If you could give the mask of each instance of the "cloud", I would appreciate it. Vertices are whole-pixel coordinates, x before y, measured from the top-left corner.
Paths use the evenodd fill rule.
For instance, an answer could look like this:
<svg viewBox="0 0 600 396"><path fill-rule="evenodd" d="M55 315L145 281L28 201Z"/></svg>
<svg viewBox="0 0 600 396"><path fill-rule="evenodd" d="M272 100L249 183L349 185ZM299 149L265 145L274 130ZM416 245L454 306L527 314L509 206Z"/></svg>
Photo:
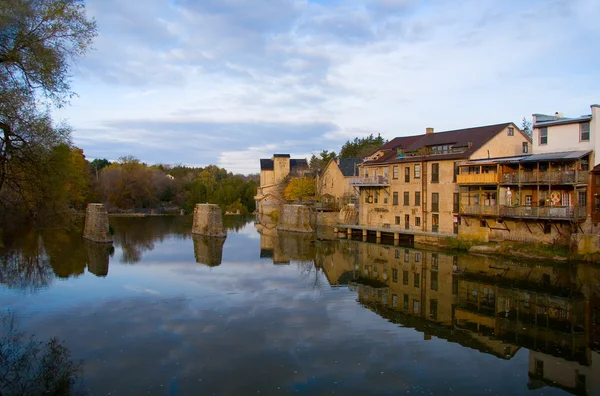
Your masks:
<svg viewBox="0 0 600 396"><path fill-rule="evenodd" d="M323 149L337 149L355 133L381 133L385 138L421 133L427 125L443 130L517 120L536 112L560 111L577 115L588 111L589 104L596 102L600 84L594 56L600 49L600 27L592 22L600 17L600 6L593 0L514 1L470 0L451 1L385 0L318 1L286 0L248 2L240 1L151 0L145 3L91 0L86 3L90 13L98 20L99 32L94 51L77 65L74 88L80 95L72 108L56 112L59 116L69 119L75 128L74 137L90 157L100 155L115 159L114 152L132 154L145 161L173 163L184 160L197 164L217 163L235 172L258 171L258 158L266 152L255 147L273 147L273 152L311 153ZM318 137L314 125L333 125ZM304 135L298 144L279 135ZM161 128L166 150L157 150ZM213 143L215 135L230 144ZM282 127L273 137L275 123Z"/></svg>

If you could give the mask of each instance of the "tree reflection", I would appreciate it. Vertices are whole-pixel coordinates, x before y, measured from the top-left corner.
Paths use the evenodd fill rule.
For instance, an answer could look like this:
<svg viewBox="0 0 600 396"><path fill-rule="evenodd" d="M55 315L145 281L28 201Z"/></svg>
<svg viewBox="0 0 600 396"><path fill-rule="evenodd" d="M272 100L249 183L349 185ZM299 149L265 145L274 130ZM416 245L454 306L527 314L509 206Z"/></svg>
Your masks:
<svg viewBox="0 0 600 396"><path fill-rule="evenodd" d="M41 239L37 233L28 233L22 237L20 247L11 246L6 249L0 257L0 284L5 284L10 288L34 291L49 286L53 278L53 272L49 258L44 249Z"/></svg>
<svg viewBox="0 0 600 396"><path fill-rule="evenodd" d="M80 379L83 371L81 362L75 362L71 360L70 351L55 338L43 342L18 330L15 316L13 312L5 312L0 314L0 391L3 396L16 395L80 395L85 393L80 388Z"/></svg>

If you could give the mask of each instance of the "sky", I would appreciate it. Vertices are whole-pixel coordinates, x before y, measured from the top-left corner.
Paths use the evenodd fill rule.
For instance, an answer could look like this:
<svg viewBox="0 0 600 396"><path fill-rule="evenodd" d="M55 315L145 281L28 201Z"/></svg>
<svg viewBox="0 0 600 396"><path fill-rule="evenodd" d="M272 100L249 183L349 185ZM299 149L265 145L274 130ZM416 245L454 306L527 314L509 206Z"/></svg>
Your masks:
<svg viewBox="0 0 600 396"><path fill-rule="evenodd" d="M149 164L219 165L234 173L258 173L260 158L270 158L273 153L288 153L297 158L307 158L323 150L338 151L347 140L379 133L386 139L424 133L427 126L441 131L513 121L519 126L523 117L531 118L531 114L562 112L566 116L589 114L591 104L600 103L600 1L594 0L133 0L86 0L87 14L97 20L98 34L91 51L72 67L72 89L78 94L69 107L55 111L55 117L72 125L74 144L83 149L87 159L102 158L113 160L130 154Z"/></svg>

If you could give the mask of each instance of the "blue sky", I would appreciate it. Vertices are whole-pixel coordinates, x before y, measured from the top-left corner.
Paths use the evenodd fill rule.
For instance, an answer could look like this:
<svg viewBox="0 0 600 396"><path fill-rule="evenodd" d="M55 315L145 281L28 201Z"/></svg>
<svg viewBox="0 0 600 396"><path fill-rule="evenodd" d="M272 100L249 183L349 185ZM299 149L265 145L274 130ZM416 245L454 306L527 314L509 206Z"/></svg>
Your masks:
<svg viewBox="0 0 600 396"><path fill-rule="evenodd" d="M92 52L73 67L73 89L79 94L70 107L56 111L55 116L72 124L74 143L83 149L87 157L112 159L131 154L146 162L197 165L216 164L236 173L257 173L260 158L269 158L273 152L286 153L302 158L325 149L337 151L346 140L374 133L388 138L423 133L426 127L433 127L438 131L510 121L520 124L522 117L537 113L563 112L567 117L588 114L590 104L600 102L600 2L596 0L348 0L344 1L270 0L87 0L87 13L97 19L99 33Z"/></svg>

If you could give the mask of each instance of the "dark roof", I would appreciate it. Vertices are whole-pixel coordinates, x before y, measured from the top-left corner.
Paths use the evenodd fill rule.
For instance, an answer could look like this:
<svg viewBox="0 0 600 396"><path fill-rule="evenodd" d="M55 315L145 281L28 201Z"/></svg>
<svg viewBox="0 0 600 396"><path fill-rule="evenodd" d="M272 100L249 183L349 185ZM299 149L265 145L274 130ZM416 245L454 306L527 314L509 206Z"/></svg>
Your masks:
<svg viewBox="0 0 600 396"><path fill-rule="evenodd" d="M274 170L274 163L272 159L260 159L260 169L263 170Z"/></svg>
<svg viewBox="0 0 600 396"><path fill-rule="evenodd" d="M362 160L358 158L341 158L340 157L338 166L341 172L345 177L354 176L357 171L356 165L362 162Z"/></svg>
<svg viewBox="0 0 600 396"><path fill-rule="evenodd" d="M585 115L580 117L574 118L559 117L553 116L549 116L538 114L536 114L536 118L537 122L535 123L534 128L557 125L588 122L592 120L592 115Z"/></svg>
<svg viewBox="0 0 600 396"><path fill-rule="evenodd" d="M365 163L369 164L405 162L436 160L466 159L504 129L511 125L520 131L513 123L499 124L455 130L412 136L396 138L382 146L381 149L390 151L377 160L369 161ZM442 154L422 156L407 156L404 158L397 158L397 148L403 148L405 153L415 152L423 148L440 145L452 145L453 148L462 148L461 152L451 152L446 154Z"/></svg>
<svg viewBox="0 0 600 396"><path fill-rule="evenodd" d="M295 172L303 170L307 170L309 168L308 163L305 159L290 159L290 172ZM271 159L260 159L260 170L274 170L274 161ZM289 158L289 155L285 154L275 154L274 157Z"/></svg>

